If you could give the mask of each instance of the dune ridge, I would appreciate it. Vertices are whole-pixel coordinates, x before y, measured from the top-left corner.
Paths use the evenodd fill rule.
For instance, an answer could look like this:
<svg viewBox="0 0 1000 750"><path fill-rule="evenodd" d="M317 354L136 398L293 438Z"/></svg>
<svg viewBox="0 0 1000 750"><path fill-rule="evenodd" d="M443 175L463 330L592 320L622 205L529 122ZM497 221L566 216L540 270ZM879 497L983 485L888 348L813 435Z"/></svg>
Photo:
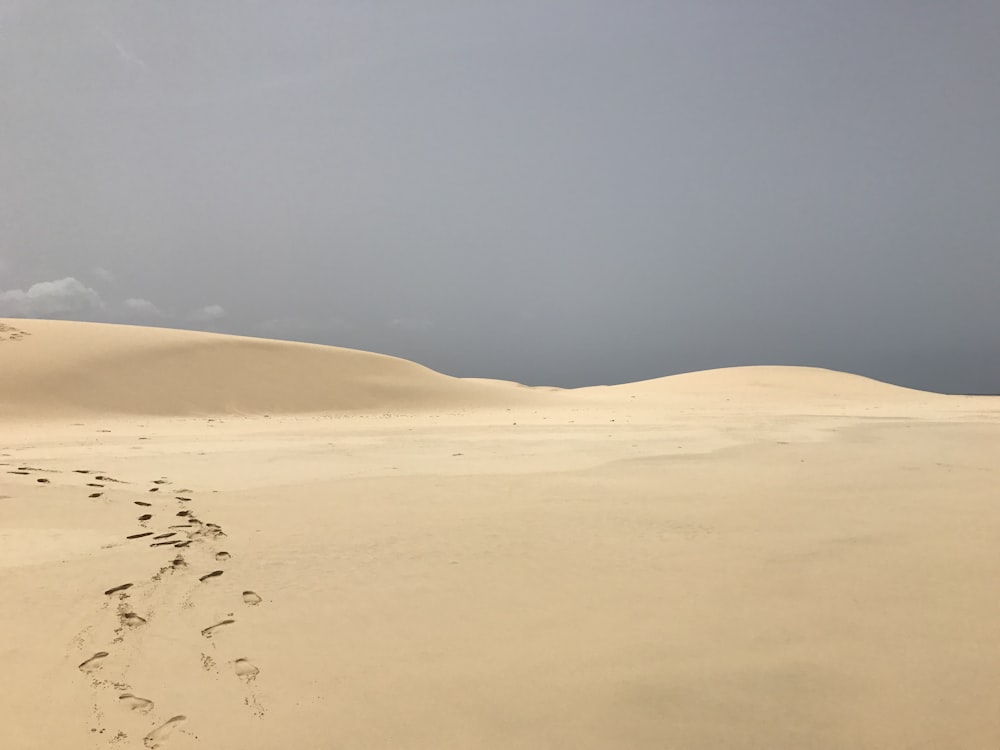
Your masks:
<svg viewBox="0 0 1000 750"><path fill-rule="evenodd" d="M445 375L408 360L346 348L218 334L121 325L40 320L4 320L8 330L0 344L0 415L33 417L79 413L142 414L173 416L219 413L249 414L409 409L482 406L526 399L531 391L516 392L513 384L464 380Z"/></svg>
<svg viewBox="0 0 1000 750"><path fill-rule="evenodd" d="M804 397L847 400L891 400L940 397L863 377L819 368L784 366L735 367L675 375L629 384L571 389L526 386L501 380L451 377L402 358L338 347L170 329L64 321L7 319L0 322L0 416L34 418L89 413L176 416L207 414L265 414L322 412L409 411L449 408L481 408L551 403L553 399L638 399L666 402L697 399L770 401Z"/></svg>
<svg viewBox="0 0 1000 750"><path fill-rule="evenodd" d="M582 390L592 391L601 388L615 389L622 395L670 396L686 398L699 397L734 397L742 399L805 398L823 397L829 399L862 400L935 399L944 395L904 387L860 375L818 367L781 365L756 365L721 368L684 373L615 386L605 386Z"/></svg>

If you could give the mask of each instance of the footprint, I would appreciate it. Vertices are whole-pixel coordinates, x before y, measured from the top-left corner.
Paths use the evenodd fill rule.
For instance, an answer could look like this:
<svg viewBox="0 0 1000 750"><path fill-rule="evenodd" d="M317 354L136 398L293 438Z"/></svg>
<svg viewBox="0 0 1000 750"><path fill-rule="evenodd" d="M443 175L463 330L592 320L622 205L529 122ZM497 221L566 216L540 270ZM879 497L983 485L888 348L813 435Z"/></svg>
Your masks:
<svg viewBox="0 0 1000 750"><path fill-rule="evenodd" d="M153 534L153 532L147 532L139 533L127 536L126 539L136 539L145 537L149 536Z"/></svg>
<svg viewBox="0 0 1000 750"><path fill-rule="evenodd" d="M176 496L176 499L180 501L186 502L190 502L191 498L179 496Z"/></svg>
<svg viewBox="0 0 1000 750"><path fill-rule="evenodd" d="M153 480L152 483L158 485L160 485L168 483L168 480L164 479L160 479L156 480Z"/></svg>
<svg viewBox="0 0 1000 750"><path fill-rule="evenodd" d="M186 716L179 715L171 718L162 725L144 737L144 745L152 750L161 747L165 743L176 728L181 724L186 721Z"/></svg>
<svg viewBox="0 0 1000 750"><path fill-rule="evenodd" d="M152 505L151 503L142 501L134 501L134 504L138 506L149 507Z"/></svg>
<svg viewBox="0 0 1000 750"><path fill-rule="evenodd" d="M158 487L153 487L148 490L148 492L155 492L159 491L160 488Z"/></svg>
<svg viewBox="0 0 1000 750"><path fill-rule="evenodd" d="M231 619L227 619L208 627L201 630L201 635L207 638L211 638L214 631L218 628L235 623L235 620Z"/></svg>
<svg viewBox="0 0 1000 750"><path fill-rule="evenodd" d="M78 667L81 671L88 673L100 668L104 659L109 656L108 652L102 652L104 651L96 653L91 657L80 664Z"/></svg>
<svg viewBox="0 0 1000 750"><path fill-rule="evenodd" d="M105 595L110 595L130 589L134 585L131 583L126 583L109 589L104 592Z"/></svg>
<svg viewBox="0 0 1000 750"><path fill-rule="evenodd" d="M147 620L133 612L127 612L122 615L122 622L129 627L137 627L141 625L146 624Z"/></svg>
<svg viewBox="0 0 1000 750"><path fill-rule="evenodd" d="M88 497L92 499L101 497L104 494L101 492L96 492L98 493L93 493L88 496Z"/></svg>
<svg viewBox="0 0 1000 750"><path fill-rule="evenodd" d="M90 487L99 488L103 488L104 486L103 484L95 483L87 483L86 486Z"/></svg>
<svg viewBox="0 0 1000 750"><path fill-rule="evenodd" d="M179 517L189 516L191 514L191 510L184 510L176 513L175 515Z"/></svg>
<svg viewBox="0 0 1000 750"><path fill-rule="evenodd" d="M244 603L253 606L255 606L261 603L262 599L258 594L251 590L243 591L243 599Z"/></svg>
<svg viewBox="0 0 1000 750"><path fill-rule="evenodd" d="M175 536L177 532L167 532L153 537L153 539L157 540L166 539L170 537Z"/></svg>
<svg viewBox="0 0 1000 750"><path fill-rule="evenodd" d="M139 522L140 521L147 521L153 518L152 514L143 514L138 517Z"/></svg>
<svg viewBox="0 0 1000 750"><path fill-rule="evenodd" d="M184 541L176 542L176 547L179 548L183 548L188 546L192 543L189 539Z"/></svg>
<svg viewBox="0 0 1000 750"><path fill-rule="evenodd" d="M222 575L224 571L216 570L200 577L198 581L203 582L211 578L217 577Z"/></svg>
<svg viewBox="0 0 1000 750"><path fill-rule="evenodd" d="M133 695L129 693L125 693L119 696L120 701L131 710L143 713L148 713L154 706L153 701Z"/></svg>
<svg viewBox="0 0 1000 750"><path fill-rule="evenodd" d="M234 669L237 676L249 682L254 680L259 674L260 669L244 658L241 658L234 661Z"/></svg>
<svg viewBox="0 0 1000 750"><path fill-rule="evenodd" d="M215 559L218 561L225 561L231 558L231 554L225 551L221 551L215 554Z"/></svg>
<svg viewBox="0 0 1000 750"><path fill-rule="evenodd" d="M35 480L37 481L36 482L44 484L50 483L50 480L46 478L39 478Z"/></svg>
<svg viewBox="0 0 1000 750"><path fill-rule="evenodd" d="M171 565L175 568L186 567L187 563L181 555L177 555L171 562Z"/></svg>
<svg viewBox="0 0 1000 750"><path fill-rule="evenodd" d="M169 539L165 541L154 542L149 546L151 547L166 546L179 544L175 540Z"/></svg>
<svg viewBox="0 0 1000 750"><path fill-rule="evenodd" d="M77 469L73 470L76 473L83 474L87 474L91 473L90 470L86 470Z"/></svg>

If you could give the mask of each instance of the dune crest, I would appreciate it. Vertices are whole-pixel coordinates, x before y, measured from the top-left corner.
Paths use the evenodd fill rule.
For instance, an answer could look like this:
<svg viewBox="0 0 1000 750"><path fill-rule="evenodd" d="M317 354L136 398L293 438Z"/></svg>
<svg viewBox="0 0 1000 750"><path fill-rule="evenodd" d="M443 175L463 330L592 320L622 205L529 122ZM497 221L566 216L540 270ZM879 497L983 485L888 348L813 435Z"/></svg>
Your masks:
<svg viewBox="0 0 1000 750"><path fill-rule="evenodd" d="M444 409L476 409L575 401L640 399L670 403L693 399L752 401L761 405L790 400L894 400L940 398L939 394L916 391L862 377L820 368L784 366L736 367L682 374L634 383L567 390L479 378L455 378L401 358L345 348L200 332L121 325L41 320L2 320L0 326L0 416L34 418L93 413L186 416L204 414L262 414L340 412L416 412Z"/></svg>
<svg viewBox="0 0 1000 750"><path fill-rule="evenodd" d="M776 397L795 398L828 398L844 400L886 400L941 397L939 394L911 389L862 376L823 368L799 366L740 366L685 373L623 385L598 387L616 391L622 396L630 395L695 397L699 396L767 399Z"/></svg>
<svg viewBox="0 0 1000 750"><path fill-rule="evenodd" d="M209 333L121 325L42 320L3 320L0 360L0 415L31 417L68 415L78 413L167 415L295 413L333 411L404 410L483 406L518 401L530 396L530 389L517 394L514 384L456 379L400 358L343 348Z"/></svg>

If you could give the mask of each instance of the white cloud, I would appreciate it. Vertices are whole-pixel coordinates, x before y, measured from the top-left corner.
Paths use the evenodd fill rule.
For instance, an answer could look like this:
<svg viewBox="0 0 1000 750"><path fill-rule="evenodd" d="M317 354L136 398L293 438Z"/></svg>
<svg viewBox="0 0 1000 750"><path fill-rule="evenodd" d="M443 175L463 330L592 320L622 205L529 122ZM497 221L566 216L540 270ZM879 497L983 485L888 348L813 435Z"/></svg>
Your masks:
<svg viewBox="0 0 1000 750"><path fill-rule="evenodd" d="M137 316L146 318L155 317L164 317L164 313L153 303L145 299L139 298L128 298L123 303L123 307L130 313Z"/></svg>
<svg viewBox="0 0 1000 750"><path fill-rule="evenodd" d="M115 49L121 61L127 65L136 66L148 71L148 66L145 61L140 58L133 52L126 48L124 44L107 29L102 29L105 37L108 41Z"/></svg>
<svg viewBox="0 0 1000 750"><path fill-rule="evenodd" d="M124 62L138 66L144 69L148 69L146 62L124 48L124 47L119 41L114 41L113 44L120 57Z"/></svg>
<svg viewBox="0 0 1000 750"><path fill-rule="evenodd" d="M221 305L213 304L199 309L192 313L191 318L197 321L204 322L216 320L226 317L228 313Z"/></svg>
<svg viewBox="0 0 1000 750"><path fill-rule="evenodd" d="M97 267L93 269L93 275L99 280L103 282L110 283L115 280L114 273L102 267Z"/></svg>
<svg viewBox="0 0 1000 750"><path fill-rule="evenodd" d="M71 316L101 310L105 307L104 301L95 290L86 286L72 276L61 279L36 283L26 290L14 289L0 292L0 313L28 317L51 317Z"/></svg>

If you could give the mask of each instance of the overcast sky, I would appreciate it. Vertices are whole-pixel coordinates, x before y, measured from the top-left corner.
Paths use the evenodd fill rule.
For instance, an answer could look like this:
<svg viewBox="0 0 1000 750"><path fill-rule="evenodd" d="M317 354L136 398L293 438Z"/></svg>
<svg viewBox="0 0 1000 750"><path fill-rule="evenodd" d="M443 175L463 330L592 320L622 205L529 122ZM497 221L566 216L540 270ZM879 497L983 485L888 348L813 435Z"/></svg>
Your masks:
<svg viewBox="0 0 1000 750"><path fill-rule="evenodd" d="M1000 5L996 2L806 2L425 0L393 2L174 0L168 2L0 0L0 315L143 323L328 343L400 355L451 374L566 386L631 381L704 368L750 364L815 364L922 388L955 392L1000 392Z"/></svg>

